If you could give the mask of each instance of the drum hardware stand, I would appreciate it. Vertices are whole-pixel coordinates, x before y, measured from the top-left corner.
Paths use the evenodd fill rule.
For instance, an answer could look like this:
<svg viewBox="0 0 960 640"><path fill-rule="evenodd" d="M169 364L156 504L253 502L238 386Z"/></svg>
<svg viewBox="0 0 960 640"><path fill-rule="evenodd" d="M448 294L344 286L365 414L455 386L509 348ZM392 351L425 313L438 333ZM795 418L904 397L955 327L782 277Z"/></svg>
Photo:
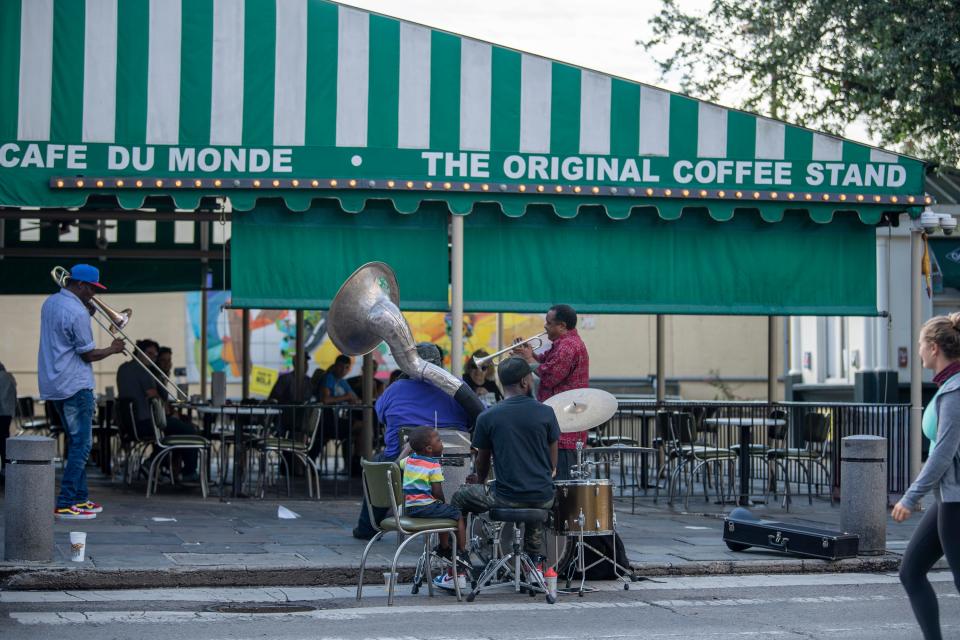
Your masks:
<svg viewBox="0 0 960 640"><path fill-rule="evenodd" d="M470 593L466 598L467 602L472 602L481 590L491 588L513 587L515 592L527 591L532 598L538 593L544 593L549 604L556 602L547 589L544 579L522 547L523 543L523 528L515 524L512 551L499 558L495 557L490 560ZM490 584L501 575L501 570L511 578L506 581ZM527 581L523 580L524 571L527 576ZM503 522L498 523L502 526ZM499 527L495 530L500 531Z"/></svg>
<svg viewBox="0 0 960 640"><path fill-rule="evenodd" d="M579 530L572 536L567 537L576 539L576 551L566 568L566 588L559 590L564 593L577 593L581 598L585 592L596 590L585 586L586 576L585 571L604 562L611 563L618 578L624 582L624 590L629 590L629 583L643 579L637 576L631 568L624 566L617 562L616 551L616 512L612 514L613 531L611 535L613 552L612 557L607 555L585 541L585 515L581 507L577 520ZM590 461L584 463L582 459L583 443L577 442L577 465L571 471L571 476L577 478L585 478L589 473L587 469L596 462ZM591 550L598 558L589 565L585 566L585 549ZM572 577L577 570L582 574L579 588L571 589Z"/></svg>

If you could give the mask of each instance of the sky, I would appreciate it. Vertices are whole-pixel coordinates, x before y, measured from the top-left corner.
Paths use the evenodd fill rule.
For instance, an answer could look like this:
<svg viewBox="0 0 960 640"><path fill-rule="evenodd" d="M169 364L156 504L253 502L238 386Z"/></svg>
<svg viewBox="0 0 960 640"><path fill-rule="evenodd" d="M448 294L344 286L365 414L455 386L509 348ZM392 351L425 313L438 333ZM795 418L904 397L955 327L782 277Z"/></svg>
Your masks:
<svg viewBox="0 0 960 640"><path fill-rule="evenodd" d="M338 0L343 4L350 5L483 40L673 91L680 91L678 77L662 78L652 54L636 43L651 36L649 21L661 8L660 0ZM873 144L864 127L854 125L845 134L850 139ZM680 6L691 11L706 11L711 0L680 0ZM725 106L738 108L734 96L721 95L719 102Z"/></svg>

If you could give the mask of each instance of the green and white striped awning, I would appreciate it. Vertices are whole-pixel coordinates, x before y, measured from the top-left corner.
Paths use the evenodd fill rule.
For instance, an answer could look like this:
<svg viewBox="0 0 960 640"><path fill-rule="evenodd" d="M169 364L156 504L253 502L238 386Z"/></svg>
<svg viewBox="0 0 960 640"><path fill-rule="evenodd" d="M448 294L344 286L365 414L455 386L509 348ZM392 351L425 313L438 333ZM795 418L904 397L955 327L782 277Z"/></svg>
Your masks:
<svg viewBox="0 0 960 640"><path fill-rule="evenodd" d="M445 201L454 213L469 214L477 203L495 203L508 216L522 216L530 204L549 205L562 217L576 216L581 207L602 205L610 218L627 218L635 207L655 207L662 218L677 219L685 207L707 208L714 220L729 220L738 208L758 209L766 221L780 220L787 211L807 211L815 221L829 222L836 211L856 212L865 223L875 222L884 210L914 210L924 202L921 161L563 63L322 0L3 0L0 4L0 206L80 207L91 194L115 194L123 208L139 207L147 195L170 194L179 208L195 208L202 196L229 195L236 210L251 210L259 197L283 198L289 210L307 210L315 197L336 198L345 212L363 211L368 200L389 198L400 212L415 212L424 201Z"/></svg>

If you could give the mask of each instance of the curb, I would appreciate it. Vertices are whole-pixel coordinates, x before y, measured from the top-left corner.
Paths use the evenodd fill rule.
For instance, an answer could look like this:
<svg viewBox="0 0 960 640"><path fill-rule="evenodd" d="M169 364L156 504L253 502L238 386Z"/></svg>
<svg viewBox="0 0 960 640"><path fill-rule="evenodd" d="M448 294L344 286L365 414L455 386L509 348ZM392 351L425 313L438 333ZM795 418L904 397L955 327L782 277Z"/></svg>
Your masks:
<svg viewBox="0 0 960 640"><path fill-rule="evenodd" d="M206 587L323 586L352 586L357 583L358 567L256 567L214 566L199 568L129 569L108 569L7 565L0 567L0 590L77 590ZM632 563L634 570L642 577L820 573L874 573L899 571L901 556L896 554L831 561L795 558L752 560L698 561L678 563ZM397 567L402 581L412 580L414 566ZM390 570L388 566L371 566L365 569L371 577Z"/></svg>

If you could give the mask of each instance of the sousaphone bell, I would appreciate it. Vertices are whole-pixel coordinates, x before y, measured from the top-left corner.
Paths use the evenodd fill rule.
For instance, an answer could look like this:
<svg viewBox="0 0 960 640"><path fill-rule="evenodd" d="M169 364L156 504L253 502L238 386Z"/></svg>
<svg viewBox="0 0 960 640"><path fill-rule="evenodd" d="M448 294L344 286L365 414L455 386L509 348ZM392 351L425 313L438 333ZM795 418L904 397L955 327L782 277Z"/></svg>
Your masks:
<svg viewBox="0 0 960 640"><path fill-rule="evenodd" d="M395 274L389 265L382 262L370 262L357 269L341 286L329 309L327 319L327 331L334 345L345 355L358 356L372 352L382 341L387 344L399 368L412 379L425 381L441 389L455 399L472 418L484 410L481 401L464 381L442 368L422 359L417 352L416 344L409 326L399 308L399 288Z"/></svg>

